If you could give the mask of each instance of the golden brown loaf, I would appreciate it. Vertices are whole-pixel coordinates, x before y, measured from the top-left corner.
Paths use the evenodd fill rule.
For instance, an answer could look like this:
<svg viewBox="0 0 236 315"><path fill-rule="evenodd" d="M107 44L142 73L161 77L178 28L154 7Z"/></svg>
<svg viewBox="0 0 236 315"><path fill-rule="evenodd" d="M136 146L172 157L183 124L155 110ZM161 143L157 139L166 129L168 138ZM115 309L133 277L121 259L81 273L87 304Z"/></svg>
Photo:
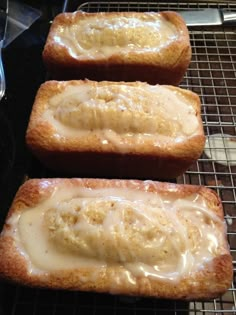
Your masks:
<svg viewBox="0 0 236 315"><path fill-rule="evenodd" d="M8 215L5 225L0 237L0 276L26 285L53 288L115 293L119 294L178 299L204 299L216 297L224 293L230 285L232 278L232 261L226 239L226 227L224 221L221 202L214 192L204 187L132 180L66 179L42 179L28 181L19 189Z"/></svg>
<svg viewBox="0 0 236 315"><path fill-rule="evenodd" d="M46 65L53 78L62 80L69 79L90 79L99 81L103 80L118 81L143 81L155 84L170 84L177 85L182 79L185 72L189 65L191 58L191 49L188 31L183 20L176 12L166 12L157 13L119 12L82 13L84 12L65 13L58 15L53 22L51 27L43 53L43 58Z"/></svg>
<svg viewBox="0 0 236 315"><path fill-rule="evenodd" d="M35 100L27 132L26 139L29 147L33 152L48 168L72 175L99 177L152 178L174 178L184 172L200 155L204 147L205 139L200 114L200 101L197 95L189 91L170 86L154 86L139 82L131 83L120 82L70 81L59 82L55 81L48 81L40 87Z"/></svg>

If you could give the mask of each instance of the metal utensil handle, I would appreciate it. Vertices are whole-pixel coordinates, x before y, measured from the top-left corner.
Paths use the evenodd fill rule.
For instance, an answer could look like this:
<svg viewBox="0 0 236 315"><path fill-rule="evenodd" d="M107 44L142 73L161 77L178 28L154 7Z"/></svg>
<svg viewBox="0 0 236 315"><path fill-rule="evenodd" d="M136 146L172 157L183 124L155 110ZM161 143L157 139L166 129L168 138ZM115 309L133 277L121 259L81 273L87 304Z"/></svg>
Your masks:
<svg viewBox="0 0 236 315"><path fill-rule="evenodd" d="M223 19L223 25L234 26L236 26L236 12L230 11L232 12L228 11L222 11Z"/></svg>
<svg viewBox="0 0 236 315"><path fill-rule="evenodd" d="M5 77L4 69L2 61L2 43L0 43L0 100L1 100L5 93L6 86Z"/></svg>

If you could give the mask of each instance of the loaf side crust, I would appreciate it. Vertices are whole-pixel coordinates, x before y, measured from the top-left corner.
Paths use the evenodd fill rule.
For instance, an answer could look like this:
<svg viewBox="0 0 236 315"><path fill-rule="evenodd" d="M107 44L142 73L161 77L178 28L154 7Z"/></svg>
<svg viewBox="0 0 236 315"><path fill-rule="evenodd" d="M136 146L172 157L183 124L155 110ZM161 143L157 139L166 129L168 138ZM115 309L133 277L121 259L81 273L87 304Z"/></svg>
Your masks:
<svg viewBox="0 0 236 315"><path fill-rule="evenodd" d="M97 282L82 280L92 272L91 267L73 270L62 270L53 272L37 274L33 274L28 270L27 263L24 257L17 249L13 239L8 233L11 228L11 223L10 219L13 214L20 213L33 207L50 197L56 185L62 185L68 188L80 187L97 188L118 187L135 189L143 191L156 192L161 195L171 195L184 198L193 193L200 194L205 200L212 213L216 214L220 220L223 220L223 214L222 205L219 198L213 191L201 186L180 185L148 181L140 181L85 179L35 179L28 181L21 187L16 195L9 213L2 233L0 237L0 276L9 280L17 282L24 285L50 288L114 293L119 294L142 296L148 296L172 299L184 299L188 300L197 299L207 299L216 297L224 293L230 285L232 278L232 259L230 255L226 238L222 250L222 255L217 256L210 263L206 263L203 268L191 274L187 277L181 278L177 283L165 282L159 279L155 279L144 277L137 277L135 285L126 281L117 283L115 288L111 288L112 281L120 272L120 267L114 268L108 267L100 273ZM222 225L218 225L219 233L224 235L225 231Z"/></svg>

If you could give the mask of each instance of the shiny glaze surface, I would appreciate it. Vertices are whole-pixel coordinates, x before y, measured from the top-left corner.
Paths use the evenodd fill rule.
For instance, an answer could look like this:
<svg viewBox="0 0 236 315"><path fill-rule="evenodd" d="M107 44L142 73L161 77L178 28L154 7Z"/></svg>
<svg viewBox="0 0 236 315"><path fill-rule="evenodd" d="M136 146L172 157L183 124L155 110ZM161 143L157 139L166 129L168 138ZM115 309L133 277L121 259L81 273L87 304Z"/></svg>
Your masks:
<svg viewBox="0 0 236 315"><path fill-rule="evenodd" d="M54 133L54 137L62 140L67 137L72 137L96 135L96 139L100 140L101 144L111 143L120 151L127 151L129 148L126 140L132 137L132 141L137 144L141 144L147 139L151 139L154 144L158 146L160 142L165 144L165 140L179 142L198 134L199 130L199 123L196 111L190 101L186 98L178 91L174 91L163 86L152 86L145 83L138 82L135 86L131 86L123 84L111 84L107 85L102 83L77 85L69 84L58 93L48 99L44 113L42 115L42 119L49 122L53 127Z"/></svg>
<svg viewBox="0 0 236 315"><path fill-rule="evenodd" d="M92 189L84 188L70 188L56 187L50 198L17 216L11 218L12 229L8 232L13 236L21 254L25 256L28 261L32 273L53 271L54 270L90 267L95 270L90 277L96 277L96 273L109 267L121 268L121 276L135 281L136 277L143 276L161 279L165 281L177 281L181 278L199 270L221 252L224 242L224 235L218 233L217 226L224 230L224 223L207 207L203 198L195 193L185 198L175 198L171 193L163 195L133 189L121 188Z"/></svg>
<svg viewBox="0 0 236 315"><path fill-rule="evenodd" d="M57 45L63 46L72 57L76 58L78 57L82 59L107 58L117 53L124 55L130 52L140 53L151 52L157 52L166 47L178 37L178 33L174 25L159 14L148 13L144 13L138 17L134 16L127 17L123 16L107 16L102 14L97 17L92 16L84 18L76 19L76 13L71 13L71 24L63 26L59 25L56 29L53 40Z"/></svg>

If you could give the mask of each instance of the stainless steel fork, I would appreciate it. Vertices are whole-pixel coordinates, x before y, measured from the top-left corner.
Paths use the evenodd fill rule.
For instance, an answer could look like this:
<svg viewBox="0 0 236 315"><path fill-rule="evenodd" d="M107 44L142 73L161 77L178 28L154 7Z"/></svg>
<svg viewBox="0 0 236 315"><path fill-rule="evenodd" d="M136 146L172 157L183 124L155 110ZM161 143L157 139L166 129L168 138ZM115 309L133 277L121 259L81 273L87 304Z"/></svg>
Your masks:
<svg viewBox="0 0 236 315"><path fill-rule="evenodd" d="M0 0L0 100L1 100L5 93L6 86L4 69L2 61L2 50L4 42L6 31L7 24L8 8L8 0Z"/></svg>
<svg viewBox="0 0 236 315"><path fill-rule="evenodd" d="M6 88L5 77L4 69L2 59L2 43L1 41L0 48L0 100L2 99L5 93Z"/></svg>

